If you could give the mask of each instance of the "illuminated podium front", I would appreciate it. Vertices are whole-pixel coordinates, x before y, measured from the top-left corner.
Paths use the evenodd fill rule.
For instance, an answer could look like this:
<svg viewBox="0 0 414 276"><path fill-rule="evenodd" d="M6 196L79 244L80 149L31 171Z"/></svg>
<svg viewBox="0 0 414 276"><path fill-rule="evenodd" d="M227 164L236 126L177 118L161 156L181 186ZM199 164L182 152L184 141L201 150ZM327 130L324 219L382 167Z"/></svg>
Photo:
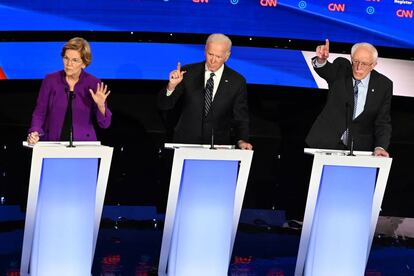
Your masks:
<svg viewBox="0 0 414 276"><path fill-rule="evenodd" d="M314 158L303 224L295 272L295 276L337 276L364 275L387 181L392 161L390 158L372 156L372 152L354 152L355 156L347 156L348 152L314 149L305 149L305 153L313 154Z"/></svg>
<svg viewBox="0 0 414 276"><path fill-rule="evenodd" d="M244 196L251 163L253 151L220 148L211 150L207 147L190 145L165 144L166 146L175 148L162 243L158 274L172 276L218 276L227 275Z"/></svg>
<svg viewBox="0 0 414 276"><path fill-rule="evenodd" d="M101 146L99 142L74 142L75 147L66 147L66 142L40 142L33 147L28 198L24 234L20 273L21 275L40 276L52 275L67 276L90 276L102 211L112 155L113 147Z"/></svg>

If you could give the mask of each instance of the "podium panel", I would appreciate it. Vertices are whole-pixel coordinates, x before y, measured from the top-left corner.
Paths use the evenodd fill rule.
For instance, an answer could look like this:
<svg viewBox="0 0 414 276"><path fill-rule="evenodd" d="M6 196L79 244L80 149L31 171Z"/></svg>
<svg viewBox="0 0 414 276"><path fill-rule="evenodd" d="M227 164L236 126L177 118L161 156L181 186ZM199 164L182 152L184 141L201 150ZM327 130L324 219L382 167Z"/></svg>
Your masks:
<svg viewBox="0 0 414 276"><path fill-rule="evenodd" d="M319 276L332 275L364 275L383 196L392 160L388 158L370 156L364 152L359 156L347 156L343 154L334 154L321 152L314 154L314 159L300 243L295 275L315 275Z"/></svg>
<svg viewBox="0 0 414 276"><path fill-rule="evenodd" d="M253 151L230 150L186 149L182 148L175 150L173 165L162 244L159 267L159 275L180 276L194 275L219 276L227 274L239 218Z"/></svg>
<svg viewBox="0 0 414 276"><path fill-rule="evenodd" d="M70 148L57 144L40 144L33 147L32 165L30 177L29 192L26 217L21 266L21 275L90 275L99 227L112 153L112 148L103 146L83 145L78 143L78 147Z"/></svg>

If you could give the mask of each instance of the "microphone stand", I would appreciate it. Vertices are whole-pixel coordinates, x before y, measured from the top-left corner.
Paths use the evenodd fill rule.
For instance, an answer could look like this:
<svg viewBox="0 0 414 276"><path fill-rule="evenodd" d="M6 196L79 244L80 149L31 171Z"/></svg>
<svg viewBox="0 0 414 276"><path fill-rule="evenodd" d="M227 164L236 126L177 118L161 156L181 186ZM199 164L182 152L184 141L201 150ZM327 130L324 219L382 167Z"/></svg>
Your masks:
<svg viewBox="0 0 414 276"><path fill-rule="evenodd" d="M212 99L211 106L210 110L212 123L211 130L210 149L217 149L214 146L214 127L215 119L214 121L213 103L214 99Z"/></svg>
<svg viewBox="0 0 414 276"><path fill-rule="evenodd" d="M354 148L354 143L351 128L351 120L349 115L349 111L350 105L347 101L346 106L346 127L347 131L346 135L347 143L347 147L350 151L348 155L349 156L355 156L353 152Z"/></svg>
<svg viewBox="0 0 414 276"><path fill-rule="evenodd" d="M72 105L74 94L74 92L70 91L68 93L68 108L67 112L69 112L70 124L69 140L69 144L67 147L71 148L75 147L73 144L73 122L72 109Z"/></svg>
<svg viewBox="0 0 414 276"><path fill-rule="evenodd" d="M352 136L353 135L350 135L351 139L350 144L349 148L350 146L350 151L348 155L349 156L355 156L354 152L353 154L354 148L354 142ZM349 145L349 140L348 143Z"/></svg>

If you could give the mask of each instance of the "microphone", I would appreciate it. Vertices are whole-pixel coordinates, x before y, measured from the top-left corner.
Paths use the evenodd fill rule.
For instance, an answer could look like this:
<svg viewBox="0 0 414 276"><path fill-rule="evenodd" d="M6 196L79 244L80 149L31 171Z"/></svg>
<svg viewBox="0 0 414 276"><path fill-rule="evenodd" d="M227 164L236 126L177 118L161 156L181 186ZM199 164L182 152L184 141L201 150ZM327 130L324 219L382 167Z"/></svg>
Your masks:
<svg viewBox="0 0 414 276"><path fill-rule="evenodd" d="M215 121L214 119L214 115L213 108L214 110L213 102L212 100L211 108L210 109L212 125L211 126L211 130L210 145L210 149L217 149L214 146L214 125Z"/></svg>
<svg viewBox="0 0 414 276"><path fill-rule="evenodd" d="M351 129L351 117L349 116L350 112L352 114L349 110L351 107L351 106L347 101L346 104L346 135L347 147L350 151L348 155L349 156L356 156L353 154L354 144L353 137Z"/></svg>
<svg viewBox="0 0 414 276"><path fill-rule="evenodd" d="M66 147L75 147L73 144L73 119L72 104L75 93L74 91L69 91L66 87L65 89L68 95L68 101L67 114L69 122L69 145Z"/></svg>

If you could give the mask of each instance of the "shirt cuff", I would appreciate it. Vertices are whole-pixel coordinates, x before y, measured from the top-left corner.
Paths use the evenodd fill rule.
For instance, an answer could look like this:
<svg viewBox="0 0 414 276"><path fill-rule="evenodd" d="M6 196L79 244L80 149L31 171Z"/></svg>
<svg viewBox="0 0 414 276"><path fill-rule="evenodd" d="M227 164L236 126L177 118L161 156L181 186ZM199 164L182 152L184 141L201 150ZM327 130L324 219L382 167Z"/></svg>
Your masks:
<svg viewBox="0 0 414 276"><path fill-rule="evenodd" d="M170 90L166 89L166 96L170 96L174 91L175 90Z"/></svg>
<svg viewBox="0 0 414 276"><path fill-rule="evenodd" d="M322 63L319 63L317 60L317 58L314 58L312 61L312 63L313 67L318 68L320 68L326 65L327 61L326 60Z"/></svg>

